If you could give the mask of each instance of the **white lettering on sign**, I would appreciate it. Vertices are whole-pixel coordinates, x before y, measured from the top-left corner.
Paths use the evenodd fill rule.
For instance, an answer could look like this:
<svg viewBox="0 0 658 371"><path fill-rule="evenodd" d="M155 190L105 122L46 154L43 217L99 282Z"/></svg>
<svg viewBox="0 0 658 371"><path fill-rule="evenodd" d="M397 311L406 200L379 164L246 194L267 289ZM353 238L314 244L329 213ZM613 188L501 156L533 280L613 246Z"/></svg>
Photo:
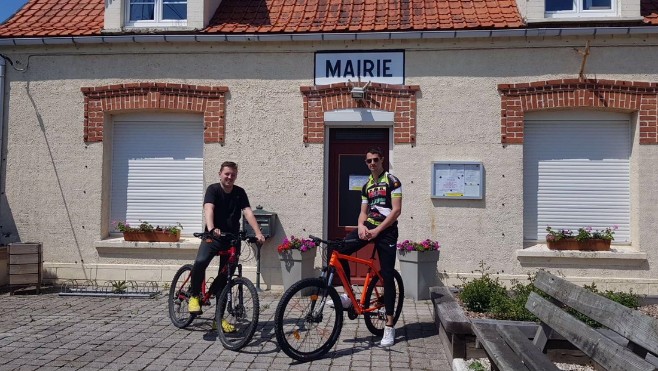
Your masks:
<svg viewBox="0 0 658 371"><path fill-rule="evenodd" d="M351 53L329 52L317 52L315 66L315 85L323 85L339 82L356 81L366 82L368 81L391 84L404 84L404 51L383 51L381 52L357 52Z"/></svg>

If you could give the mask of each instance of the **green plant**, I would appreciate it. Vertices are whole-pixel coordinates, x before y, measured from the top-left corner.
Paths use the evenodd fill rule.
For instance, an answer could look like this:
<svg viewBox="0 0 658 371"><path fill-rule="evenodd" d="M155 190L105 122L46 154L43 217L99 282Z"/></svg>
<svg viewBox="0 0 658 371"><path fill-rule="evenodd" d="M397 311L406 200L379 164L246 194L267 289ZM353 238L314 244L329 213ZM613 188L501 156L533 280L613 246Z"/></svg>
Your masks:
<svg viewBox="0 0 658 371"><path fill-rule="evenodd" d="M125 293L125 292L127 288L127 282L125 281L111 281L112 288L112 292L115 293L119 294L121 293Z"/></svg>
<svg viewBox="0 0 658 371"><path fill-rule="evenodd" d="M512 281L512 287L506 295L493 298L492 303L491 312L494 317L498 319L520 321L538 321L537 317L527 310L525 307L529 294L533 292L543 295L534 285L535 275L528 275L528 283L522 283L517 280Z"/></svg>
<svg viewBox="0 0 658 371"><path fill-rule="evenodd" d="M480 272L481 276L466 283L466 278L459 278L464 282L461 286L460 298L466 307L470 310L476 312L489 312L493 303L503 300L501 297L507 296L505 287L500 283L498 278L492 278L488 272L489 267L485 265L484 261L480 261L480 270L475 271Z"/></svg>
<svg viewBox="0 0 658 371"><path fill-rule="evenodd" d="M140 220L140 223L138 227L133 227L127 222L122 221L114 222L115 228L117 230L120 232L151 232L155 231L162 232L166 232L173 235L179 234L183 228L180 222L175 225L161 226L158 225L154 227L153 225L146 221Z"/></svg>
<svg viewBox="0 0 658 371"><path fill-rule="evenodd" d="M434 241L429 239L427 239L421 242L415 242L408 240L402 242L397 244L397 250L403 253L405 252L414 251L424 252L425 251L434 251L440 249L440 245L438 241Z"/></svg>
<svg viewBox="0 0 658 371"><path fill-rule="evenodd" d="M474 360L468 365L468 369L470 370L477 371L485 371L486 369L483 363L478 360Z"/></svg>
<svg viewBox="0 0 658 371"><path fill-rule="evenodd" d="M578 241L583 241L591 239L595 239L614 240L615 231L619 228L615 225L616 226L606 228L602 230L595 230L591 227L579 228L576 235L569 229L564 229L557 231L548 226L546 228L547 233L546 238L547 241L558 241L562 239L575 239Z"/></svg>

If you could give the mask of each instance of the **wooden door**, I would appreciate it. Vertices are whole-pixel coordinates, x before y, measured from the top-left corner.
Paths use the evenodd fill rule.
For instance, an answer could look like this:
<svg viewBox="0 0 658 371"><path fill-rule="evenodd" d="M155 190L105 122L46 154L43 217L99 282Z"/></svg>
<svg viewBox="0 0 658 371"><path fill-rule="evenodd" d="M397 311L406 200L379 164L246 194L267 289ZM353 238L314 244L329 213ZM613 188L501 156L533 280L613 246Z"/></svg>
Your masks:
<svg viewBox="0 0 658 371"><path fill-rule="evenodd" d="M365 162L365 153L372 147L379 147L385 155L384 162L384 169L388 169L389 129L385 128L359 129L336 128L338 129L330 129L329 140L328 208L328 239L342 238L356 228L361 205L361 187L365 184L370 173ZM352 284L362 284L367 270L362 266L351 264ZM375 245L371 243L353 255L367 260L371 257Z"/></svg>

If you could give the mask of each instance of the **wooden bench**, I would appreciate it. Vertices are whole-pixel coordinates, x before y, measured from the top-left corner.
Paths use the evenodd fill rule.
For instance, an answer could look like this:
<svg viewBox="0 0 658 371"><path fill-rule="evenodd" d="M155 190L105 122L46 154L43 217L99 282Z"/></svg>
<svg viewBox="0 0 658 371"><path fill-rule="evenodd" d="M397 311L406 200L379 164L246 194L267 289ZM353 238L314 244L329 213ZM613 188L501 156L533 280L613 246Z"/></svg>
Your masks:
<svg viewBox="0 0 658 371"><path fill-rule="evenodd" d="M493 322L472 321L473 331L490 359L494 370L558 370L545 353L548 338L557 333L576 347L604 369L629 371L634 370L658 370L658 320L610 300L544 271L539 271L534 283L537 288L554 299L557 305L535 293L531 293L526 303L526 308L540 319L541 323L531 341L527 335L514 326ZM602 324L606 328L597 330L591 327L569 314L560 307L559 302L566 305Z"/></svg>

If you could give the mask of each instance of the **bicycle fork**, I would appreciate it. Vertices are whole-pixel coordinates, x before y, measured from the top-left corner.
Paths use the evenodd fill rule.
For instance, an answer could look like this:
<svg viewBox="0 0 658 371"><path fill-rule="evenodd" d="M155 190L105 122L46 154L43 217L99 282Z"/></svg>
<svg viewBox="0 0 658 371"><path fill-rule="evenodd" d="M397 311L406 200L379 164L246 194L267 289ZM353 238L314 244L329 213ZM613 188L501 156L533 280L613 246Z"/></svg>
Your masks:
<svg viewBox="0 0 658 371"><path fill-rule="evenodd" d="M314 301L311 307L311 315L313 319L317 319L321 320L322 313L328 297L328 290L329 286L333 279L334 275L334 269L328 268L323 268L320 278L324 281L324 287L320 289L320 292L316 294L321 300L320 302Z"/></svg>

